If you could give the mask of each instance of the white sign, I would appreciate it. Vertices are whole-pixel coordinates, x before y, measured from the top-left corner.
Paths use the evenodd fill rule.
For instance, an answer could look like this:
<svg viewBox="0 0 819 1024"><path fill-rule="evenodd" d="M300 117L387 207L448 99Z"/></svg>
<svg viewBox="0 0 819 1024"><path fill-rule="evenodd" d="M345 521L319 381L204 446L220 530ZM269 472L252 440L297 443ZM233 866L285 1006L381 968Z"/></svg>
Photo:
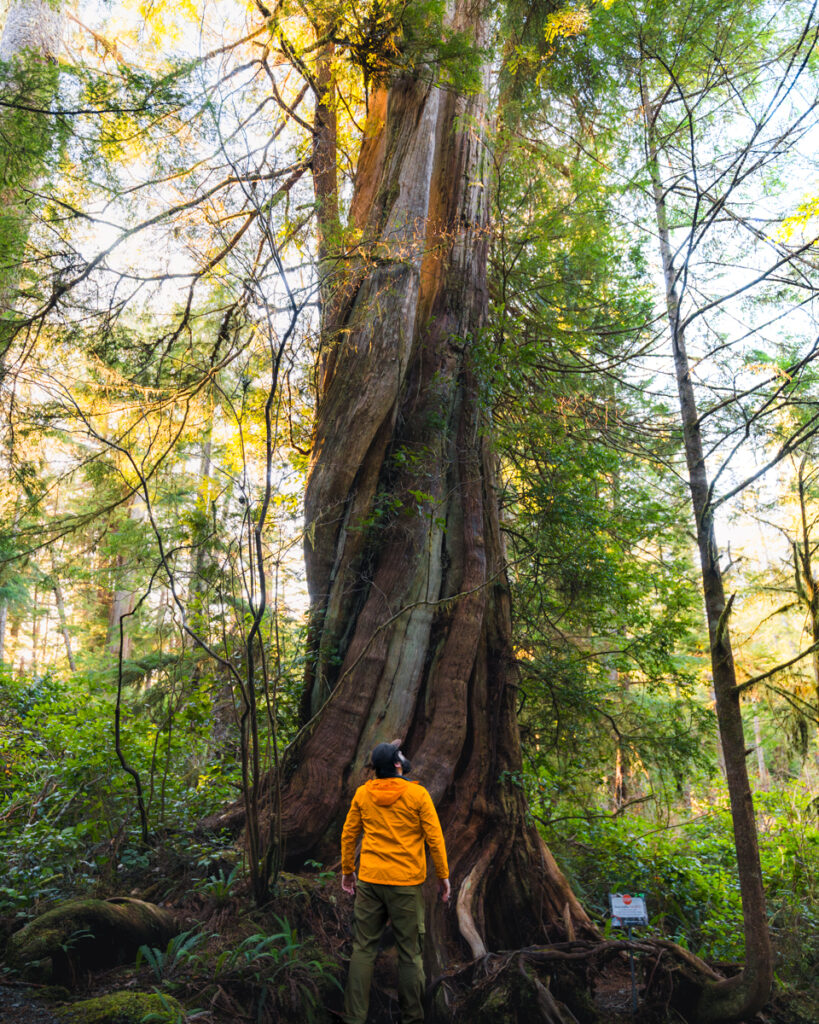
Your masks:
<svg viewBox="0 0 819 1024"><path fill-rule="evenodd" d="M627 893L619 894L609 893L613 927L628 928L641 925L648 925L648 917L644 894L631 894Z"/></svg>

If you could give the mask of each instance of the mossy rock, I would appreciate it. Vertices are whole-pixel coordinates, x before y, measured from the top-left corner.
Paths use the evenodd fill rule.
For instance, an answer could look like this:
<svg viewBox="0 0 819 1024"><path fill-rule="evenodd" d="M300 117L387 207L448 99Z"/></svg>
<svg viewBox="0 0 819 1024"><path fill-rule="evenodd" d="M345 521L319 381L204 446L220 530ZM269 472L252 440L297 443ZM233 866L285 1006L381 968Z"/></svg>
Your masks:
<svg viewBox="0 0 819 1024"><path fill-rule="evenodd" d="M184 1016L183 1008L172 996L161 996L155 993L117 992L111 994L78 1002L52 1011L63 1024L141 1024L146 1016L153 1015L155 1024L173 1024Z"/></svg>
<svg viewBox="0 0 819 1024"><path fill-rule="evenodd" d="M106 901L91 899L73 901L62 905L38 917L10 938L6 953L7 962L32 980L73 985L81 973L133 961L140 946L144 944L162 948L179 929L170 913L154 905L130 898L116 898Z"/></svg>

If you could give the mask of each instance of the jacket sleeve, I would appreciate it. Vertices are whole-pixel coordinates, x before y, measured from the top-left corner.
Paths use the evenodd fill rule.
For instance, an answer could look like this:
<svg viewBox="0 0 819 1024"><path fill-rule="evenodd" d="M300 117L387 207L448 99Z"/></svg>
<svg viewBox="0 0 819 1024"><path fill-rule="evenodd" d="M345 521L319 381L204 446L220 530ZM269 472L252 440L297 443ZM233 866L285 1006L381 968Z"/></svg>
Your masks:
<svg viewBox="0 0 819 1024"><path fill-rule="evenodd" d="M342 873L348 875L353 873L355 869L355 851L357 842L362 830L362 819L357 797L355 793L342 830L341 847Z"/></svg>
<svg viewBox="0 0 819 1024"><path fill-rule="evenodd" d="M420 810L421 823L425 838L431 853L438 878L443 880L449 877L448 863L444 839L437 813L428 791L424 790Z"/></svg>

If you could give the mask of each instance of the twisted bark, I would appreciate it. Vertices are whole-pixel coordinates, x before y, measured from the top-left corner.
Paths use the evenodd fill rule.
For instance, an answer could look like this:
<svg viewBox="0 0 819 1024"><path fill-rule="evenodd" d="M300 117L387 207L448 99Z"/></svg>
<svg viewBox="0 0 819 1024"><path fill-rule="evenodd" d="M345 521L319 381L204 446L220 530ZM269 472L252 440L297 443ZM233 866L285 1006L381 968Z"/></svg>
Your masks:
<svg viewBox="0 0 819 1024"><path fill-rule="evenodd" d="M333 857L343 817L375 743L401 735L418 777L434 796L444 826L455 888L464 883L454 906L432 905L429 949L433 970L451 956L563 937L567 928L590 935L594 929L528 817L521 782L521 756L516 714L518 676L511 640L510 602L496 502L496 462L474 353L487 319L488 176L486 90L466 94L440 88L428 76L402 77L373 96L355 185L347 250L335 266L333 298L324 307L316 430L305 500L307 574L311 600L310 657L304 706L305 728L289 759L282 823L289 863ZM459 2L452 23L482 44L483 11Z"/></svg>

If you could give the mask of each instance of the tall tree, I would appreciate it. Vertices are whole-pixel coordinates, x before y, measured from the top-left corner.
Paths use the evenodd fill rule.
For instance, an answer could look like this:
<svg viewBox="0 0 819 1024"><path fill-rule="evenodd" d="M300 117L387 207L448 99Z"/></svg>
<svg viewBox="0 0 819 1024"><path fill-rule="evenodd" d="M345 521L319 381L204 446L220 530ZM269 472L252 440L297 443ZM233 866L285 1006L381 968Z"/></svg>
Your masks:
<svg viewBox="0 0 819 1024"><path fill-rule="evenodd" d="M767 11L741 8L726 14L725 4L689 3L677 43L684 43L684 57L663 45L665 28L652 32L651 23L634 24L648 172L665 285L666 303L689 487L701 568L716 708L731 808L744 917L745 965L740 975L706 988L700 1007L700 1020L742 1019L759 1010L768 998L773 977L773 962L751 789L747 771L746 744L729 625L731 602L726 597L714 512L727 496L715 497L716 483L751 430L764 432L770 406L801 401L798 388L806 366L815 356L813 345L790 365L789 385L776 381L705 402L697 396L688 346L703 314L729 305L734 294L751 292L758 283L798 262L803 246L775 246L749 282L733 283L707 300L695 291L696 260L716 219L732 212L744 186L781 155L801 132L805 110L786 114L787 97L809 60L818 37L811 9L782 54L747 49L729 81L723 77L723 55L729 39L726 21L748 36ZM745 96L743 113L749 122L748 137L732 152L719 151L712 162L703 158L699 125L722 117L726 96ZM729 441L704 420L731 404L741 409L742 422L728 431ZM813 416L784 441L769 464L775 464L809 438L818 428ZM758 110L754 110L760 75L771 84ZM717 469L708 464L721 447L725 450ZM740 493L743 484L733 483L728 494ZM745 226L751 237L757 237L754 225Z"/></svg>
<svg viewBox="0 0 819 1024"><path fill-rule="evenodd" d="M311 613L306 723L291 757L283 805L283 830L288 858L296 862L334 846L353 789L363 778L369 753L378 741L398 736L439 808L458 896L455 916L433 911L433 956L440 967L455 943L464 940L475 957L492 948L591 930L590 923L527 815L519 780L521 759L516 713L517 675L511 637L509 596L496 498L496 465L473 351L486 325L489 167L486 66L480 66L474 87L441 87L427 68L415 74L404 71L372 91L351 206L350 229L362 238L352 260L337 256L334 296L323 322L319 367L317 420L305 500L305 549ZM465 34L477 55L486 43L487 10L458 2L448 29Z"/></svg>
<svg viewBox="0 0 819 1024"><path fill-rule="evenodd" d="M31 220L32 189L45 168L45 158L52 141L55 122L48 109L57 87L56 63L61 43L63 16L60 3L46 0L16 0L8 10L0 39L0 60L5 66L1 91L3 103L0 112L0 136L3 142L2 174L0 178L0 197L2 204L0 215L0 359L4 359L11 340L9 335L22 271L23 256Z"/></svg>
<svg viewBox="0 0 819 1024"><path fill-rule="evenodd" d="M4 384L7 354L15 330L15 314L21 281L24 254L31 220L32 188L44 170L46 155L52 143L54 124L47 109L57 87L56 60L60 49L63 17L60 3L46 0L16 0L7 8L0 44L0 223L0 395ZM0 599L0 663L3 659L8 611L8 599L3 595ZM10 517L15 523L20 517L16 501L14 512Z"/></svg>

